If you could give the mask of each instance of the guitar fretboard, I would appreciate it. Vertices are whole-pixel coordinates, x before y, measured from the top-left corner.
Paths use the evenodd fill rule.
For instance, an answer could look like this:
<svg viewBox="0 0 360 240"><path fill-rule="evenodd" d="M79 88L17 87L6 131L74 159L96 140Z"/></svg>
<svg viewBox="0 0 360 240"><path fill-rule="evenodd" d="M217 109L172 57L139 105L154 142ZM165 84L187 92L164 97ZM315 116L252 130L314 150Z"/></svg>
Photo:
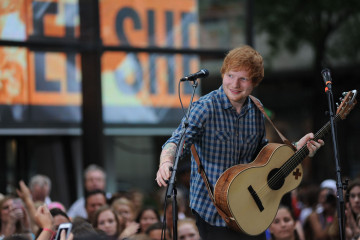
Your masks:
<svg viewBox="0 0 360 240"><path fill-rule="evenodd" d="M304 146L300 149L287 161L284 164L279 170L283 175L283 176L287 177L306 157L309 153L309 151L305 143ZM329 120L314 136L314 140L316 141L323 138L330 130L331 128L331 124ZM338 114L337 114L334 119L334 123L341 119L340 115Z"/></svg>

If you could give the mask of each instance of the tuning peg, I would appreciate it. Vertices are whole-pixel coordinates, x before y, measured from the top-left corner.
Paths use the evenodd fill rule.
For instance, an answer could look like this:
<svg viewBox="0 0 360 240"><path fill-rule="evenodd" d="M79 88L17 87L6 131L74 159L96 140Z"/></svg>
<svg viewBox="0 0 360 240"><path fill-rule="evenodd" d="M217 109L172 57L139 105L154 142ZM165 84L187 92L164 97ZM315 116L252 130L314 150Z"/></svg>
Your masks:
<svg viewBox="0 0 360 240"><path fill-rule="evenodd" d="M339 99L341 103L343 100L343 98L341 97Z"/></svg>
<svg viewBox="0 0 360 240"><path fill-rule="evenodd" d="M343 92L342 95L343 96L345 97L346 96L348 92Z"/></svg>
<svg viewBox="0 0 360 240"><path fill-rule="evenodd" d="M336 103L337 109L339 107L339 103L337 101Z"/></svg>

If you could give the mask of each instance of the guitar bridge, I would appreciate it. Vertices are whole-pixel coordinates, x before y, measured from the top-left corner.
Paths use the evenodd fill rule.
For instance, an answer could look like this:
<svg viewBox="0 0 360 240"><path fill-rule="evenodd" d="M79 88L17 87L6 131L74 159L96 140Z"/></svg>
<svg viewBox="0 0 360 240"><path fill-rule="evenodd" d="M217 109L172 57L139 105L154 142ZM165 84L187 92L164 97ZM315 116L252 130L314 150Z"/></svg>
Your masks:
<svg viewBox="0 0 360 240"><path fill-rule="evenodd" d="M248 190L253 198L256 204L260 211L261 213L264 209L264 208L260 199L258 195L255 191L251 185L248 188Z"/></svg>

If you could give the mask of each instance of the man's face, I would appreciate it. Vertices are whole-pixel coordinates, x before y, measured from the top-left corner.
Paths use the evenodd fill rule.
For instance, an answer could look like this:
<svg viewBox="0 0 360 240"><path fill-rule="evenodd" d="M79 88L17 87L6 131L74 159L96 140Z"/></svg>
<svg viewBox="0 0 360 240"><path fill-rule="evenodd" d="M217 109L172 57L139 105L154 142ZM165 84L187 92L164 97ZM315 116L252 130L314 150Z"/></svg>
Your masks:
<svg viewBox="0 0 360 240"><path fill-rule="evenodd" d="M240 71L232 71L230 70L226 72L225 73L223 77L223 88L226 95L230 101L231 103L235 108L240 104L242 105L248 96L250 95L254 88L253 84L251 78L250 80L249 72L244 70Z"/></svg>
<svg viewBox="0 0 360 240"><path fill-rule="evenodd" d="M32 191L31 189L31 194L34 202L35 201L42 201L44 202L47 195L48 197L49 193L49 187L46 185L40 185L36 184L35 186L34 184Z"/></svg>
<svg viewBox="0 0 360 240"><path fill-rule="evenodd" d="M106 199L104 195L100 193L92 195L87 198L86 209L88 216L89 219L91 219L94 213L95 213L97 209L106 204Z"/></svg>
<svg viewBox="0 0 360 240"><path fill-rule="evenodd" d="M95 170L87 173L85 181L85 189L88 191L100 190L104 191L105 189L105 178L103 173L99 170Z"/></svg>

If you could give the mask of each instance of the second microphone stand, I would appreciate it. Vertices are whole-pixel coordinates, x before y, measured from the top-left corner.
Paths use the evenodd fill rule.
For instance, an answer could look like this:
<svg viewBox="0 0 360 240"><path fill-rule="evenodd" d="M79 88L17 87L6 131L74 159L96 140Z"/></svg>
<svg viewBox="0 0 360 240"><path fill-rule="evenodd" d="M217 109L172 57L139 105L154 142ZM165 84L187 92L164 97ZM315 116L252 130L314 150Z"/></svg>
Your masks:
<svg viewBox="0 0 360 240"><path fill-rule="evenodd" d="M325 91L327 95L329 110L331 128L332 136L332 140L334 151L335 162L336 168L336 173L337 193L337 197L338 201L337 202L338 218L339 226L340 240L345 240L345 206L343 193L344 187L342 181L340 163L338 149L337 132L335 120L335 111L332 90L330 72L328 69L324 69L322 72L326 87Z"/></svg>

